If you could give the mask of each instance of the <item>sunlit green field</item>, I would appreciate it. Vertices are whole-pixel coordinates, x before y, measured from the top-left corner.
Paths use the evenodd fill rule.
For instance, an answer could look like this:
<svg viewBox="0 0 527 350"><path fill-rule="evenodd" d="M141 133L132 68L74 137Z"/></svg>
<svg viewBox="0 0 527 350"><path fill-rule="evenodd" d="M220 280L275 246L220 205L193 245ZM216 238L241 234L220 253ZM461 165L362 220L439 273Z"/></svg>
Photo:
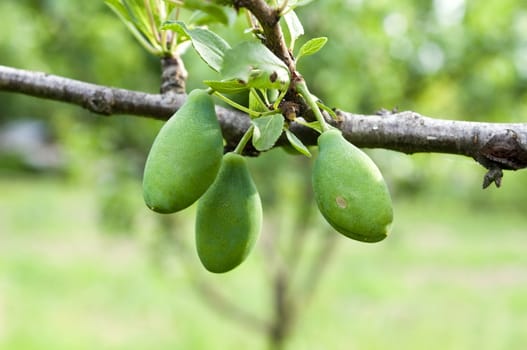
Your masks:
<svg viewBox="0 0 527 350"><path fill-rule="evenodd" d="M263 336L211 310L193 286L189 274L208 276L209 282L221 288L225 295L232 296L245 308L265 316L269 311L263 255L258 251L234 272L218 276L205 274L191 250L194 269L185 269L173 251L159 258L153 245L155 234L150 214L145 210L144 219L130 236L103 234L97 224L97 200L93 188L51 179L45 180L3 179L0 183L0 349L265 349L267 345ZM288 349L523 349L527 340L527 218L519 212L466 206L457 199L434 199L414 198L396 200L396 222L393 235L381 244L369 245L339 238L338 247L316 296L303 313ZM184 221L181 234L192 238L191 223ZM191 213L183 213L182 218L191 217Z"/></svg>

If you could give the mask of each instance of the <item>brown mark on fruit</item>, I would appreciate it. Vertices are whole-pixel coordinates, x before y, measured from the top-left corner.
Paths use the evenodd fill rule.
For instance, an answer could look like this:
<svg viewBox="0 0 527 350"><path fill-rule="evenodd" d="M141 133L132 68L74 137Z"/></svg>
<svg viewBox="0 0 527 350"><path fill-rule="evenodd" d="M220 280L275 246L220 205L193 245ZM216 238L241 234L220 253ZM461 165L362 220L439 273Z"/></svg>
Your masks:
<svg viewBox="0 0 527 350"><path fill-rule="evenodd" d="M336 202L337 206L343 209L345 209L346 208L348 204L345 198L341 196L337 196L336 198Z"/></svg>

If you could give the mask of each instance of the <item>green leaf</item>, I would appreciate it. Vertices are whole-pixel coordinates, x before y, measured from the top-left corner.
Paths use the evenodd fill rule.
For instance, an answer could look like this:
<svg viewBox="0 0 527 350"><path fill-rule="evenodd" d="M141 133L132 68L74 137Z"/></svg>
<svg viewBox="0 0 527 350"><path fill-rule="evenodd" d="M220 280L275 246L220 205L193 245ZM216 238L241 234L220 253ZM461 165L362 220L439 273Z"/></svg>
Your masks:
<svg viewBox="0 0 527 350"><path fill-rule="evenodd" d="M340 119L335 112L335 111L328 106L327 106L320 101L317 101L317 105L320 106L318 107L328 113L332 118L333 120L337 121L341 120Z"/></svg>
<svg viewBox="0 0 527 350"><path fill-rule="evenodd" d="M288 140L292 146L294 148L299 152L304 155L310 158L312 156L309 150L302 142L297 136L288 129L284 129Z"/></svg>
<svg viewBox="0 0 527 350"><path fill-rule="evenodd" d="M208 2L201 0L184 0L183 7L193 11L192 18L188 21L191 23L195 23L199 25L204 25L213 23L218 22L227 25L231 23L235 17L232 16L236 14L234 9L224 6Z"/></svg>
<svg viewBox="0 0 527 350"><path fill-rule="evenodd" d="M236 80L250 88L267 89L277 89L282 90L288 86L290 80L288 67L266 47L262 44L257 42L243 42L235 47L227 51L223 59L223 64L221 71L224 80Z"/></svg>
<svg viewBox="0 0 527 350"><path fill-rule="evenodd" d="M245 91L248 89L247 86L241 83L236 80L224 81L209 80L205 80L204 83L205 84L214 90L218 92L228 94L233 93L237 93Z"/></svg>
<svg viewBox="0 0 527 350"><path fill-rule="evenodd" d="M225 53L230 49L230 45L222 38L210 30L202 28L195 28L189 29L182 21L167 21L162 25L161 29L166 30L172 30L181 34L187 35L190 39L194 48L200 57L215 71L220 71L224 58Z"/></svg>
<svg viewBox="0 0 527 350"><path fill-rule="evenodd" d="M279 113L251 120L255 127L253 133L252 143L257 150L261 151L265 151L271 149L274 145L282 133L284 122L283 116Z"/></svg>
<svg viewBox="0 0 527 350"><path fill-rule="evenodd" d="M322 127L319 121L307 122L302 118L296 118L295 121L296 122L302 125L312 129L319 132L320 133L322 133Z"/></svg>
<svg viewBox="0 0 527 350"><path fill-rule="evenodd" d="M105 3L120 17L124 20L131 22L132 22L132 20L129 13L127 9L122 3L120 0L105 0Z"/></svg>
<svg viewBox="0 0 527 350"><path fill-rule="evenodd" d="M293 50L295 41L301 36L304 35L304 29L298 17L294 11L288 11L283 17L289 30L291 43L290 44L289 48Z"/></svg>
<svg viewBox="0 0 527 350"><path fill-rule="evenodd" d="M288 3L288 8L294 9L299 7L304 6L312 2L314 0L289 0Z"/></svg>
<svg viewBox="0 0 527 350"><path fill-rule="evenodd" d="M159 55L162 51L155 37L155 35L150 27L146 18L146 12L145 8L140 6L136 3L129 4L126 0L105 0L105 2L115 14L116 14L145 49L154 54Z"/></svg>
<svg viewBox="0 0 527 350"><path fill-rule="evenodd" d="M124 4L130 14L132 20L135 26L152 42L156 43L155 34L153 31L155 29L151 27L147 12L148 12L143 1L137 0L127 0L129 1L122 0L121 2Z"/></svg>
<svg viewBox="0 0 527 350"><path fill-rule="evenodd" d="M265 112L269 111L269 109L258 93L255 89L251 89L250 93L249 94L249 109L258 112Z"/></svg>
<svg viewBox="0 0 527 350"><path fill-rule="evenodd" d="M220 71L223 61L224 54L230 47L227 42L210 30L201 28L196 28L189 31L188 33L192 41L193 46L200 56L210 67L216 71Z"/></svg>
<svg viewBox="0 0 527 350"><path fill-rule="evenodd" d="M319 38L314 38L305 43L300 49L296 59L298 61L303 56L307 56L315 54L317 52L324 47L328 40L327 37L317 37Z"/></svg>

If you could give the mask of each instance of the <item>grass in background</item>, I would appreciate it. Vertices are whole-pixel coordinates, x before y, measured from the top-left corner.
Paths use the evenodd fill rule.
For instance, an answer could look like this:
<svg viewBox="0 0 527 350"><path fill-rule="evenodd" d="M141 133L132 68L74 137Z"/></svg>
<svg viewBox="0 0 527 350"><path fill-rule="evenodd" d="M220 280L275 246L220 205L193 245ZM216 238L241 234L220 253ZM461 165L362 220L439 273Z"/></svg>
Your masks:
<svg viewBox="0 0 527 350"><path fill-rule="evenodd" d="M188 272L174 255L156 262L150 243L155 233L145 210L145 219L133 236L103 235L97 225L97 199L92 188L53 180L2 179L0 186L0 349L264 349L266 344L263 337L210 310L192 286ZM370 245L339 238L339 246L312 304L307 306L290 343L290 349L523 349L527 341L527 257L526 218L518 211L478 209L461 203L455 198L417 198L395 201L396 219L393 235L382 244ZM211 275L202 270L196 257L193 273L208 276L209 281L250 309L265 314L269 308L262 254L255 253L238 269L227 275ZM180 232L192 241L190 213L183 214Z"/></svg>

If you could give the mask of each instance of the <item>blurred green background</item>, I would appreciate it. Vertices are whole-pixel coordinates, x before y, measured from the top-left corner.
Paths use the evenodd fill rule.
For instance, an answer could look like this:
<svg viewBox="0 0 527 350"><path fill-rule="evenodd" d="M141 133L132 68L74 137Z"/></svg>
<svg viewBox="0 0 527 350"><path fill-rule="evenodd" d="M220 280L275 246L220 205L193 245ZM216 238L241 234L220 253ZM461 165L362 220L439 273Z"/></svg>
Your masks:
<svg viewBox="0 0 527 350"><path fill-rule="evenodd" d="M264 201L265 224L259 246L242 266L227 275L211 275L202 269L193 249L193 207L168 219L148 211L142 201L140 179L145 156L162 122L129 116L100 117L73 106L0 92L0 349L266 349L266 335L250 329L227 313L218 313L213 301L203 297L196 285L204 281L247 310L263 317L271 315L272 296L269 280L268 242L303 236L306 252L298 267L305 270L328 235L336 239L334 251L310 303L304 304L287 349L523 349L527 341L527 239L525 209L527 175L523 172L506 172L501 189L480 190L484 170L471 159L439 154L406 155L384 150L368 150L388 180L394 199L395 222L392 236L382 243L369 245L347 240L329 229L314 209L309 190L309 160L276 149L250 161L251 170ZM298 11L307 32L303 42L315 36L329 36L328 45L315 56L303 59L299 67L315 94L331 106L358 113L371 113L381 108L417 111L431 117L496 122L527 122L527 6L521 0L349 1L317 1ZM145 53L102 1L30 0L0 1L0 64L50 73L101 84L157 93L159 86L159 62ZM188 89L202 86L201 81L211 76L206 66L190 51L184 56L190 76ZM213 27L232 43L244 38L239 21L231 28ZM294 217L303 216L308 225L300 232Z"/></svg>

